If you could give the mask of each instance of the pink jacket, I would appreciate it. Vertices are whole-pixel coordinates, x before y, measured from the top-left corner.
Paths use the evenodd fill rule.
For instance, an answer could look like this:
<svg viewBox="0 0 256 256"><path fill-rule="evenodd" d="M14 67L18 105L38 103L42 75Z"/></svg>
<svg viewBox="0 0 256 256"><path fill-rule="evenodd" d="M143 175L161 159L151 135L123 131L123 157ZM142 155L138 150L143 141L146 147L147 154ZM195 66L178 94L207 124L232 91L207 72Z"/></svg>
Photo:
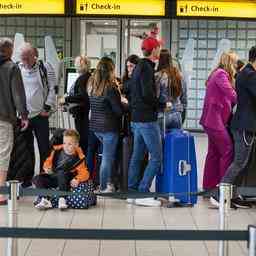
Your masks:
<svg viewBox="0 0 256 256"><path fill-rule="evenodd" d="M210 77L207 83L206 92L204 103L203 112L200 120L200 124L205 127L212 129L221 131L226 129L227 126L232 114L232 107L236 104L237 100L237 95L229 80L229 75L224 69L218 68Z"/></svg>

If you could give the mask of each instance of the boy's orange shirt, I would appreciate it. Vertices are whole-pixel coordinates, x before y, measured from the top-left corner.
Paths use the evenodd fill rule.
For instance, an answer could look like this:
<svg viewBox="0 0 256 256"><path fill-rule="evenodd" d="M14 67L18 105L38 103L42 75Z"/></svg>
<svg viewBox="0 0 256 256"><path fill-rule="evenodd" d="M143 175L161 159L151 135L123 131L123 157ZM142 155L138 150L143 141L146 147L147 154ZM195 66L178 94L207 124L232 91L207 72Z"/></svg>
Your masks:
<svg viewBox="0 0 256 256"><path fill-rule="evenodd" d="M71 170L71 172L75 172L78 174L73 178L76 179L78 182L79 180L79 183L87 181L89 178L89 172L87 167L85 163L85 161L84 161L76 167L75 168L74 170ZM54 146L52 151L50 155L45 161L43 167L43 169L53 169L53 160L55 152L59 150L63 150L63 145L57 145L59 146ZM85 157L81 148L79 147L77 147L75 151L79 158L79 159L83 159Z"/></svg>

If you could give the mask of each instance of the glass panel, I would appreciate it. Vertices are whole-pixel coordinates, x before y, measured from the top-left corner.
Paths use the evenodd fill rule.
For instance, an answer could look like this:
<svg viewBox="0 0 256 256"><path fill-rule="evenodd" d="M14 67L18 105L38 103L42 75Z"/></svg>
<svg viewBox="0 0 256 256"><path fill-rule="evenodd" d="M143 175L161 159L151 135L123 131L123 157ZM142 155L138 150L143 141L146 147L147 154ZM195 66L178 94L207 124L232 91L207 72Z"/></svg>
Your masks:
<svg viewBox="0 0 256 256"><path fill-rule="evenodd" d="M248 39L255 39L256 37L256 31L254 30L249 30L248 33Z"/></svg>
<svg viewBox="0 0 256 256"><path fill-rule="evenodd" d="M110 57L116 65L118 56L117 52L118 28L118 24L117 20L103 20L99 19L97 20L82 20L81 23L85 23L80 26L84 28L85 41L84 39L85 46L80 47L85 49L85 54L89 57L96 60L102 58L100 57L106 56Z"/></svg>
<svg viewBox="0 0 256 256"><path fill-rule="evenodd" d="M236 38L237 31L235 30L228 30L228 38L233 38L231 39Z"/></svg>
<svg viewBox="0 0 256 256"><path fill-rule="evenodd" d="M188 116L188 118L196 118L196 111L194 110L188 110L187 114Z"/></svg>
<svg viewBox="0 0 256 256"><path fill-rule="evenodd" d="M208 38L212 38L216 39L216 37L217 31L215 30L212 30L208 31Z"/></svg>
<svg viewBox="0 0 256 256"><path fill-rule="evenodd" d="M226 38L226 30L219 30L218 33L218 38L221 39Z"/></svg>
<svg viewBox="0 0 256 256"><path fill-rule="evenodd" d="M246 28L247 22L239 21L238 22L238 28Z"/></svg>
<svg viewBox="0 0 256 256"><path fill-rule="evenodd" d="M228 28L236 28L236 23L238 22L234 21L228 21Z"/></svg>
<svg viewBox="0 0 256 256"><path fill-rule="evenodd" d="M191 38L195 38L196 39L198 35L198 31L196 30L190 30L189 33L189 37Z"/></svg>
<svg viewBox="0 0 256 256"><path fill-rule="evenodd" d="M245 39L246 37L246 31L242 30L239 30L238 37L240 39Z"/></svg>
<svg viewBox="0 0 256 256"><path fill-rule="evenodd" d="M237 41L237 48L245 49L246 47L246 41L245 40L241 41L239 41L241 40Z"/></svg>
<svg viewBox="0 0 256 256"><path fill-rule="evenodd" d="M192 128L192 129L196 127L196 120L192 120L188 119L187 122L187 124L188 128Z"/></svg>

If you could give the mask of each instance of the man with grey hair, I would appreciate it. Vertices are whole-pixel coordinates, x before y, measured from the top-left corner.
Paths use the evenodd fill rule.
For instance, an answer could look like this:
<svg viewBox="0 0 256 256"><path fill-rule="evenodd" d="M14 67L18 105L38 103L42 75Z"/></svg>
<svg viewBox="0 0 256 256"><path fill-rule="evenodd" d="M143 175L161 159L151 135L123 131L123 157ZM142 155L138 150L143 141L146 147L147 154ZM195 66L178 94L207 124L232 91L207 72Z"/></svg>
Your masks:
<svg viewBox="0 0 256 256"><path fill-rule="evenodd" d="M37 141L39 150L40 158L40 172L42 169L42 165L47 156L49 149L49 114L51 110L55 104L55 91L56 79L54 71L52 67L49 63L44 63L38 60L37 56L38 57L34 47L30 44L26 43L21 50L21 61L19 64L24 84L27 106L29 113L28 118L29 116L28 141L28 146L32 156L34 153L34 142L33 131Z"/></svg>
<svg viewBox="0 0 256 256"><path fill-rule="evenodd" d="M20 71L17 65L11 61L11 57L13 52L13 43L11 39L6 38L2 38L0 41L0 186L4 186L6 181L7 172L9 165L10 157L13 145L13 126L16 125L17 117L17 111L21 119L21 128L25 130L28 126L25 92ZM8 203L4 195L0 195L0 205L4 205Z"/></svg>

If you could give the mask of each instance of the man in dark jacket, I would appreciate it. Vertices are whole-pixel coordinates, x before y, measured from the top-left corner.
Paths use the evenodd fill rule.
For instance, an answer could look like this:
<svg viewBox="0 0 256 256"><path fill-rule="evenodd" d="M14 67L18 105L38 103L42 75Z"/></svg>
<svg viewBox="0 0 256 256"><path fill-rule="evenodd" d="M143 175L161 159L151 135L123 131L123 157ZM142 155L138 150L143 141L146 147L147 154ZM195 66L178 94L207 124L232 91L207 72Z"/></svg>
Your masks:
<svg viewBox="0 0 256 256"><path fill-rule="evenodd" d="M237 105L237 109L233 117L231 124L231 129L234 141L235 154L233 162L228 169L226 173L221 182L229 184L234 184L237 178L245 168L248 162L252 149L253 143L255 143L256 123L256 46L253 46L249 52L249 63L237 74L236 83L237 97L238 101ZM242 208L250 208L250 205L239 198L232 199L232 204L237 207ZM211 201L214 205L217 201L211 198Z"/></svg>
<svg viewBox="0 0 256 256"><path fill-rule="evenodd" d="M133 72L129 89L131 112L131 124L134 137L133 153L131 158L128 175L128 188L131 190L136 190L140 192L149 192L150 187L155 176L159 170L161 165L161 160L162 154L161 145L160 128L157 122L157 102L156 89L154 75L154 60L159 57L160 45L158 41L155 38L149 37L142 42L142 49L144 58L140 60ZM151 198L144 198L140 199L136 199L135 203L139 205L152 206L160 206L160 202ZM148 151L150 155L148 164L144 172L143 178L140 180L141 164L146 151Z"/></svg>
<svg viewBox="0 0 256 256"><path fill-rule="evenodd" d="M18 112L21 117L21 123L22 129L27 129L28 124L25 93L23 84L21 74L17 65L11 61L11 58L13 50L13 44L11 40L7 38L0 39L0 109L0 186L4 186L6 181L7 171L9 166L10 156L12 150L13 144L13 127L16 123L16 112ZM0 195L0 205L3 205L7 203L7 201L3 195Z"/></svg>

